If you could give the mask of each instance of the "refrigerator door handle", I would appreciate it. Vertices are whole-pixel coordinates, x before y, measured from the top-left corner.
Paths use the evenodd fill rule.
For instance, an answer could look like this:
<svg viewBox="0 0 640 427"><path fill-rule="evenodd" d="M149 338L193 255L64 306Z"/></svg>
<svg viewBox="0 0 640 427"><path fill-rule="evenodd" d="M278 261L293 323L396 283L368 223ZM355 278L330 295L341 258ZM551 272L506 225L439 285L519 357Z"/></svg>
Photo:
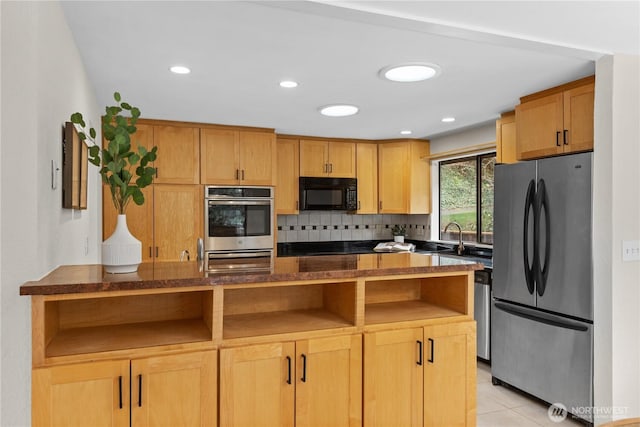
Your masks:
<svg viewBox="0 0 640 427"><path fill-rule="evenodd" d="M537 292L539 296L543 296L546 288L549 269L551 247L550 246L551 229L549 207L549 200L547 195L546 186L544 179L540 179L538 183L536 206L534 217L534 232L535 236L534 249L535 256L534 267L534 271L537 288ZM545 231L544 262L540 261L541 252L540 243L540 222L543 210L545 217Z"/></svg>
<svg viewBox="0 0 640 427"><path fill-rule="evenodd" d="M531 209L534 207L535 193L535 183L533 179L529 183L527 192L525 198L524 227L523 236L523 264L526 283L529 294L534 294L534 278L535 256L536 253L535 248L535 220L534 223L534 263L530 264L529 245L529 218ZM535 211L534 213L534 220L535 218Z"/></svg>
<svg viewBox="0 0 640 427"><path fill-rule="evenodd" d="M495 300L494 305L495 308L510 314L537 322L547 324L552 326L584 332L588 331L588 326L580 322L574 321L549 314L544 313L531 310L517 306L496 301Z"/></svg>

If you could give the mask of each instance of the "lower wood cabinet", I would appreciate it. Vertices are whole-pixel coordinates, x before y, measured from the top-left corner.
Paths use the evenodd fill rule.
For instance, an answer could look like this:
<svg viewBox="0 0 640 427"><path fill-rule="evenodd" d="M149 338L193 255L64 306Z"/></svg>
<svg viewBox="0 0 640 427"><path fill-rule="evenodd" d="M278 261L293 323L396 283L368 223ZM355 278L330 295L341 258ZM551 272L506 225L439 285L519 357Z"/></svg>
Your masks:
<svg viewBox="0 0 640 427"><path fill-rule="evenodd" d="M141 207L130 202L127 210L127 224L131 233L142 242L142 262L165 261L179 261L182 251L187 250L194 260L197 253L197 239L203 237L203 209L204 197L201 185L184 185L154 184L142 190L146 201ZM117 219L117 213L113 205L109 188L103 185L103 239L107 239L114 232Z"/></svg>
<svg viewBox="0 0 640 427"><path fill-rule="evenodd" d="M448 427L475 425L476 386L475 343L475 322L462 322L424 327L367 333L364 338L364 425L368 427L390 425Z"/></svg>
<svg viewBox="0 0 640 427"><path fill-rule="evenodd" d="M82 363L34 369L32 373L32 426L37 427L78 427L173 426L216 427L217 397L217 354L214 350L140 359Z"/></svg>
<svg viewBox="0 0 640 427"><path fill-rule="evenodd" d="M303 340L292 342L255 345L220 350L220 426L294 426L317 427L332 426L361 426L362 361L362 339L360 334Z"/></svg>

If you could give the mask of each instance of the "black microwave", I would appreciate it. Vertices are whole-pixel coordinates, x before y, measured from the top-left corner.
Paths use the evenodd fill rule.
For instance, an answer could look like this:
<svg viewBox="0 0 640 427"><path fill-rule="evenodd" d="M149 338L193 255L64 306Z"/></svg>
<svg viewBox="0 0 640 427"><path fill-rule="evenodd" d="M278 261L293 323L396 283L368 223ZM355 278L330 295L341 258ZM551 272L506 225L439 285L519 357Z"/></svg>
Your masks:
<svg viewBox="0 0 640 427"><path fill-rule="evenodd" d="M307 177L299 177L299 190L300 210L345 210L350 211L357 210L357 180L354 178L329 178Z"/></svg>

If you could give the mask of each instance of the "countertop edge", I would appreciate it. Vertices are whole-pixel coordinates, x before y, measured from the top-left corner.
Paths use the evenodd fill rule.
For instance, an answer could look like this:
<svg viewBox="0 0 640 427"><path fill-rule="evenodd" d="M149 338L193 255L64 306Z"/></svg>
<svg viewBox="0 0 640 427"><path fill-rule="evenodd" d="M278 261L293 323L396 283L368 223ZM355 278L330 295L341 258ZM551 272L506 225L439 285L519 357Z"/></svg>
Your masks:
<svg viewBox="0 0 640 427"><path fill-rule="evenodd" d="M334 270L280 273L222 274L205 275L201 277L172 278L168 279L142 279L135 272L129 275L138 277L129 279L123 275L104 275L102 280L78 280L67 284L61 279L55 279L51 277L65 268L91 269L102 270L101 264L70 266L62 266L51 272L41 280L27 282L20 287L20 296L40 296L123 291L164 289L177 289L191 287L208 287L225 285L316 280L328 280L357 279L363 277L378 277L383 276L457 272L483 270L483 263L466 263L453 265L435 266L418 266L379 268L356 270ZM104 278L124 279L115 281L104 280Z"/></svg>

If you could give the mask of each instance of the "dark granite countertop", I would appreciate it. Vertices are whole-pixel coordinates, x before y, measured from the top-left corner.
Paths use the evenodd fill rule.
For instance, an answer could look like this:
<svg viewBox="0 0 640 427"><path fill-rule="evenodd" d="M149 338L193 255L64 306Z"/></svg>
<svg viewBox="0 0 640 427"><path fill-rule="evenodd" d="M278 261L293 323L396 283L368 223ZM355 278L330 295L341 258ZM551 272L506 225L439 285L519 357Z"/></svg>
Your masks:
<svg viewBox="0 0 640 427"><path fill-rule="evenodd" d="M414 253L396 253L372 254L357 254L302 257L274 257L272 271L244 273L210 273L203 271L203 263L195 261L187 262L142 263L137 272L129 274L107 274L101 265L87 265L61 266L40 280L28 282L20 287L20 295L49 295L79 293L188 287L310 280L344 279L405 274L417 274L462 271L470 271L482 269L483 265L474 261L432 254Z"/></svg>

